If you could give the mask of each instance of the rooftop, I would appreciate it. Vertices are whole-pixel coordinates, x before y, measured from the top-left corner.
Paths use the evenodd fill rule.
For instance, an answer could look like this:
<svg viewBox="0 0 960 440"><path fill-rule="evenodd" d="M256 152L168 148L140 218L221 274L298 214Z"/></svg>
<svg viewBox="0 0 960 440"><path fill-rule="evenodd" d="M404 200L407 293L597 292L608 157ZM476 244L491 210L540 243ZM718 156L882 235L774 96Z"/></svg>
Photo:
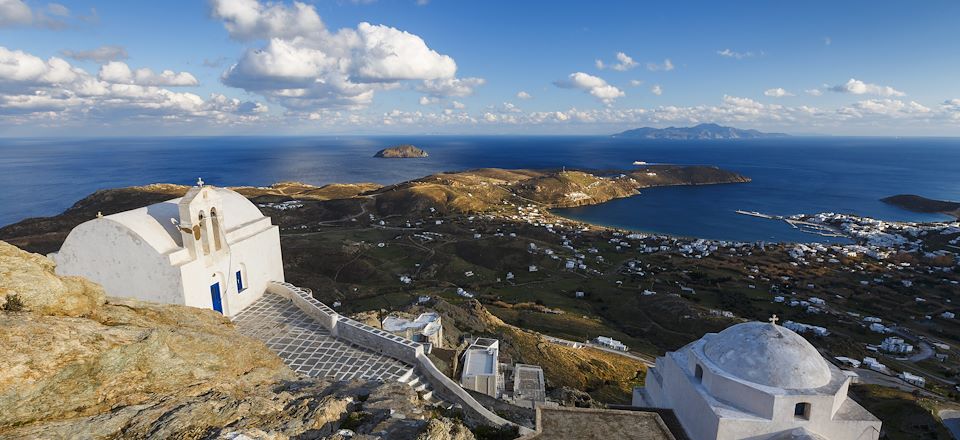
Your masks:
<svg viewBox="0 0 960 440"><path fill-rule="evenodd" d="M597 440L620 439L655 440L674 440L678 437L673 435L656 412L560 407L555 408L538 407L537 412L537 428L535 433L521 438L523 440L541 439L562 440Z"/></svg>
<svg viewBox="0 0 960 440"><path fill-rule="evenodd" d="M724 372L734 377L750 382L766 386L785 389L813 389L826 385L831 381L832 373L829 365L812 345L798 334L784 327L768 323L748 322L732 326L719 333L706 336L703 348L704 355Z"/></svg>

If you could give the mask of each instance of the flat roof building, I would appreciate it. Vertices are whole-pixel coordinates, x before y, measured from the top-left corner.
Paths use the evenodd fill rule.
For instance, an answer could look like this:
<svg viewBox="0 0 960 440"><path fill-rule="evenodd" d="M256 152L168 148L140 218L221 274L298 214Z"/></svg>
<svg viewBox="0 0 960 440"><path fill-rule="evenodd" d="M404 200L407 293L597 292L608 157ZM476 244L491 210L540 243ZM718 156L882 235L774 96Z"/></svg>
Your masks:
<svg viewBox="0 0 960 440"><path fill-rule="evenodd" d="M463 368L460 383L464 388L476 391L497 398L501 395L499 359L499 340L487 338L477 338L465 351L463 355Z"/></svg>

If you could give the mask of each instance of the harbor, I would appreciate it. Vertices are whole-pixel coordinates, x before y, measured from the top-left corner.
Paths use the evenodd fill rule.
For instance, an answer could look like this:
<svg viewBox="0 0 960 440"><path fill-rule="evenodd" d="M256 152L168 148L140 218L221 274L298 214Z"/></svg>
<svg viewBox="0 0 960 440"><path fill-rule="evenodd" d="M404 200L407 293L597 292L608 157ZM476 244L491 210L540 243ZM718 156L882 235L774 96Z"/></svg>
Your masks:
<svg viewBox="0 0 960 440"><path fill-rule="evenodd" d="M774 220L781 220L787 223L793 228L805 233L827 237L850 238L838 230L830 226L781 216L765 214L755 211L735 210L737 214L745 215L760 218Z"/></svg>

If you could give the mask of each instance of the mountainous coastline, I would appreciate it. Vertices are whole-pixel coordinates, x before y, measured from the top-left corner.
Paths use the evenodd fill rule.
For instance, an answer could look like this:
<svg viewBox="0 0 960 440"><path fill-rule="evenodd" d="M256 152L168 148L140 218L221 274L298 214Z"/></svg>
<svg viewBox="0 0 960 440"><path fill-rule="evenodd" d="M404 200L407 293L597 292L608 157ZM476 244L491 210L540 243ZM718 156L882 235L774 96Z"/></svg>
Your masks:
<svg viewBox="0 0 960 440"><path fill-rule="evenodd" d="M767 133L752 129L741 129L709 123L705 123L690 127L673 127L661 128L645 127L629 130L613 135L613 137L647 139L686 140L710 140L770 138L785 137L789 135L782 133Z"/></svg>

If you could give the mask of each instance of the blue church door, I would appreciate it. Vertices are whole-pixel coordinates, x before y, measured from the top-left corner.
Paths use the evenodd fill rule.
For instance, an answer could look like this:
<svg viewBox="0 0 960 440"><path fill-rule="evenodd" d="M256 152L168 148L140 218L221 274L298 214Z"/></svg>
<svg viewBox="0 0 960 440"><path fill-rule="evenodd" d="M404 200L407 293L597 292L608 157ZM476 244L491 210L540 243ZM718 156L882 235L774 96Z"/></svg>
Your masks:
<svg viewBox="0 0 960 440"><path fill-rule="evenodd" d="M222 315L223 311L221 299L220 286L219 281L210 286L210 289L212 300L213 309L221 313Z"/></svg>

